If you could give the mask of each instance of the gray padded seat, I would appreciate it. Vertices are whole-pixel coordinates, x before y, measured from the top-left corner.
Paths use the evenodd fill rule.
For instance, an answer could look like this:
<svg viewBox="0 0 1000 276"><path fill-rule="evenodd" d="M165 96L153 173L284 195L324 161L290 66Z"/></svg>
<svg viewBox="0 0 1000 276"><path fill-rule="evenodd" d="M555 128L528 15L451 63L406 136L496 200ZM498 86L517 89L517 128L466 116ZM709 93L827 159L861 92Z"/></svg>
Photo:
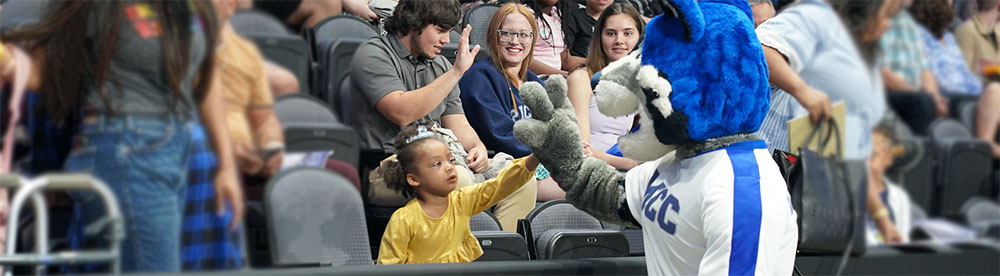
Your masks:
<svg viewBox="0 0 1000 276"><path fill-rule="evenodd" d="M499 222L497 218L491 214L485 211L477 214L471 217L470 222L470 230L474 232L477 231L500 231L502 230Z"/></svg>
<svg viewBox="0 0 1000 276"><path fill-rule="evenodd" d="M45 10L49 4L49 0L10 0L2 4L3 8L0 12L0 26L4 30L25 26L38 23L44 15Z"/></svg>
<svg viewBox="0 0 1000 276"><path fill-rule="evenodd" d="M527 215L526 219L530 225L533 244L538 259L598 257L629 256L628 243L621 231L604 229L602 222L564 200L554 200L540 204Z"/></svg>
<svg viewBox="0 0 1000 276"><path fill-rule="evenodd" d="M535 242L536 253L538 259L562 259L585 258L612 257L622 257L629 256L629 250L625 235L621 231L615 230L573 229L554 229L543 232Z"/></svg>
<svg viewBox="0 0 1000 276"><path fill-rule="evenodd" d="M285 123L289 123L298 122L313 123L317 122L326 123L338 122L337 118L331 110L322 102L310 96L298 94L284 95L275 99L274 110L280 122Z"/></svg>
<svg viewBox="0 0 1000 276"><path fill-rule="evenodd" d="M229 22L237 33L244 34L292 34L282 21L267 13L255 10L243 10L238 12L229 19Z"/></svg>
<svg viewBox="0 0 1000 276"><path fill-rule="evenodd" d="M322 20L315 25L312 29L313 35L316 42L321 43L329 39L350 38L354 38L366 40L370 38L378 35L376 28L371 24L355 16L349 15L336 15Z"/></svg>
<svg viewBox="0 0 1000 276"><path fill-rule="evenodd" d="M298 167L279 173L268 182L265 197L265 206L272 260L274 265L332 265L373 264L367 232L367 227L362 200L355 187L344 177L324 169L308 167Z"/></svg>
<svg viewBox="0 0 1000 276"><path fill-rule="evenodd" d="M466 12L461 25L457 28L460 30L466 25L471 25L472 27L469 37L469 41L470 49L476 45L480 45L481 50L477 55L476 60L489 56L488 50L486 50L486 38L489 34L487 29L490 21L493 15L499 8L499 6L494 4L482 4L472 8ZM496 33L492 33L492 35L496 35Z"/></svg>

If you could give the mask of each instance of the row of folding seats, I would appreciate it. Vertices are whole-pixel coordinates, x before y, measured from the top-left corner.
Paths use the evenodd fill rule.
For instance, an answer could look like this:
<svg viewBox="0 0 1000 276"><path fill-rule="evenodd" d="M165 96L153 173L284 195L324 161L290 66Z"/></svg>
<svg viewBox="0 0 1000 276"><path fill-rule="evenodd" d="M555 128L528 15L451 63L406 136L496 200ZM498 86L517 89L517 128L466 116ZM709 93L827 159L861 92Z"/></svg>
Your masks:
<svg viewBox="0 0 1000 276"><path fill-rule="evenodd" d="M262 237L269 248L266 258L269 266L362 265L374 263L369 246L362 200L346 179L334 173L318 168L301 167L281 172L268 183L265 200L261 208L266 219L266 228ZM500 231L499 221L488 211L472 216L470 227L485 252L477 261L622 257L632 255L642 255L641 251L630 251L630 245L641 245L641 231L637 229L621 230L620 226L606 225L565 201L558 200L542 203L519 223L521 229L519 233Z"/></svg>
<svg viewBox="0 0 1000 276"><path fill-rule="evenodd" d="M942 118L933 122L929 128L929 137L910 137L903 141L907 145L907 163L896 165L890 176L905 189L914 203L932 217L945 217L971 225L983 222L969 219L970 206L975 206L975 202L983 199L997 204L997 193L1000 189L1000 179L990 147L986 142L975 138L971 133L969 123L950 118Z"/></svg>

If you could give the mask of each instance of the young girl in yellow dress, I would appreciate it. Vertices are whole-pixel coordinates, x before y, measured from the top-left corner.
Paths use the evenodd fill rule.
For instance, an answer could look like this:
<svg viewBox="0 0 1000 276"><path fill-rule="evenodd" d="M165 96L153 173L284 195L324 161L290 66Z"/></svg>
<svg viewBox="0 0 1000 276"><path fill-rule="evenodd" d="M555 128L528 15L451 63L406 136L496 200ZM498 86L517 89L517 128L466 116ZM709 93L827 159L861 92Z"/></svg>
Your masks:
<svg viewBox="0 0 1000 276"><path fill-rule="evenodd" d="M388 186L412 200L393 214L383 235L378 264L471 262L482 255L482 250L470 229L470 217L485 210L516 191L533 176L539 161L532 155L515 160L495 178L482 183L456 189L458 177L453 164L454 160L447 146L428 125L411 124L403 129L396 138L397 159L387 168L398 172L387 178Z"/></svg>

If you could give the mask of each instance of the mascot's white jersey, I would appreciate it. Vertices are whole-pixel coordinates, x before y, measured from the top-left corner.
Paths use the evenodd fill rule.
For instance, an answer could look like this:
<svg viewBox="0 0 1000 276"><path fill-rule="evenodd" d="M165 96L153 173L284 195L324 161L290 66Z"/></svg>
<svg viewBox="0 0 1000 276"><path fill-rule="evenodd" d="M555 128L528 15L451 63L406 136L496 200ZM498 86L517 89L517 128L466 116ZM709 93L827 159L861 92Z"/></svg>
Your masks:
<svg viewBox="0 0 1000 276"><path fill-rule="evenodd" d="M626 196L631 213L642 226L648 275L791 275L793 267L798 236L796 218L785 183L776 165L769 156L762 140L742 142L685 159L676 160L672 153L654 162L648 162L629 171L626 177Z"/></svg>

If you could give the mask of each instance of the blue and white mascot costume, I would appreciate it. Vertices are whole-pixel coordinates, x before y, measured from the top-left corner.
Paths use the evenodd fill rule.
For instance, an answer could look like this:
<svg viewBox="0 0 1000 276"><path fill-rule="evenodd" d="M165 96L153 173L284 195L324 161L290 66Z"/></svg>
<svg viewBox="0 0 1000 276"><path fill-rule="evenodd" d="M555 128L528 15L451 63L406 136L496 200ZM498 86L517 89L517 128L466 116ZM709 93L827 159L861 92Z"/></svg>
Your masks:
<svg viewBox="0 0 1000 276"><path fill-rule="evenodd" d="M551 77L544 88L538 83L526 83L522 89L522 97L533 113L533 118L519 121L513 126L516 137L531 149L567 194L567 199L577 207L607 222L642 228L648 273L654 275L790 275L793 269L798 232L786 185L763 140L752 135L759 127L768 109L769 101L768 71L760 44L755 35L750 7L745 0L663 0L668 12L649 21L641 53L637 52L610 64L603 71L595 91L599 111L608 116L620 116L640 112L639 130L619 139L619 145L625 156L645 163L623 174L595 157L584 157L575 115L567 98L565 80L558 76Z"/></svg>

